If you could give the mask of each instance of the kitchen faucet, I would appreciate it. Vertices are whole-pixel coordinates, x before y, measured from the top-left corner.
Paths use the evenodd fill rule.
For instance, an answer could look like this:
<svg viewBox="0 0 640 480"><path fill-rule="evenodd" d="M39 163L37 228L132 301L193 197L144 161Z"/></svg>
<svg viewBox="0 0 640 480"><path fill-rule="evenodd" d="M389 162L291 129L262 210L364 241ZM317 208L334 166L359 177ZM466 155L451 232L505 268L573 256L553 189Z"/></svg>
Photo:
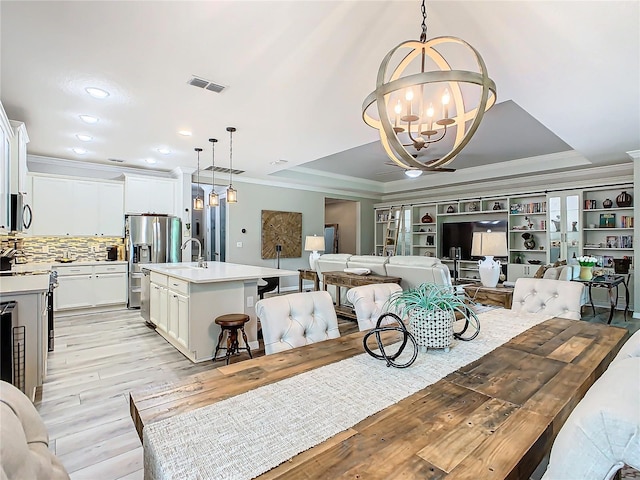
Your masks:
<svg viewBox="0 0 640 480"><path fill-rule="evenodd" d="M189 243L193 241L197 243L198 247L197 266L200 268L207 268L208 266L201 254L202 254L202 246L200 240L192 237L188 239L182 244L181 249L184 250Z"/></svg>

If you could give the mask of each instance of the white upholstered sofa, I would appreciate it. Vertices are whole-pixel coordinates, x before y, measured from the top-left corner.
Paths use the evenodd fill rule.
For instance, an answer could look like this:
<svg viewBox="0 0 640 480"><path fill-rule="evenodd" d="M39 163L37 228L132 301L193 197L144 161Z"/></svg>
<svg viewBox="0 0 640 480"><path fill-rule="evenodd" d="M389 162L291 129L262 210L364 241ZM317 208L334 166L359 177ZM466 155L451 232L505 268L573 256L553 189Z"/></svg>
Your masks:
<svg viewBox="0 0 640 480"><path fill-rule="evenodd" d="M569 478L597 480L609 480L626 464L640 471L640 330L628 340L603 374L590 388L572 412L558 434L552 447L549 462L542 480L561 480Z"/></svg>
<svg viewBox="0 0 640 480"><path fill-rule="evenodd" d="M49 450L49 439L45 426L36 409L27 396L11 384L0 380L0 478L4 480L68 480L69 476L61 463Z"/></svg>
<svg viewBox="0 0 640 480"><path fill-rule="evenodd" d="M396 256L386 257L369 255L325 254L318 259L316 269L321 283L322 281L322 273L330 271L342 271L346 268L368 268L373 274L402 277L401 285L403 289L413 288L422 283L427 282L443 285L451 285L451 279L449 269L437 257L415 256Z"/></svg>

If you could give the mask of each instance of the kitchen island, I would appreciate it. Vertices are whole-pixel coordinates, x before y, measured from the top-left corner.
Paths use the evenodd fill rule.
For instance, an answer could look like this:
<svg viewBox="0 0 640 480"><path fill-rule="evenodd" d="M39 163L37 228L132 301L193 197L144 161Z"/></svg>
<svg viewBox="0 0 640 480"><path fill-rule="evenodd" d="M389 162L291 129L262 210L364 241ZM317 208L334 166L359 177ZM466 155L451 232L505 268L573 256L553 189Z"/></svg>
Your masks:
<svg viewBox="0 0 640 480"><path fill-rule="evenodd" d="M30 271L26 269L22 271L6 271L0 277L0 302L17 302L12 314L12 319L7 338L11 340L9 346L13 353L10 358L13 374L13 383L19 388L33 401L35 397L35 391L37 387L41 386L46 374L47 349L48 345L47 312L46 294L49 288L49 271ZM8 347L3 342L3 349Z"/></svg>
<svg viewBox="0 0 640 480"><path fill-rule="evenodd" d="M244 313L250 316L250 321L245 328L250 348L254 349L258 348L257 332L257 322L254 305L258 298L257 287L259 279L270 277L298 276L298 271L293 271L221 262L208 262L208 268L199 268L195 262L146 264L141 267L150 271L150 322L155 325L156 331L193 362L200 362L212 359L220 332L220 327L214 323L215 318L221 315L233 313Z"/></svg>

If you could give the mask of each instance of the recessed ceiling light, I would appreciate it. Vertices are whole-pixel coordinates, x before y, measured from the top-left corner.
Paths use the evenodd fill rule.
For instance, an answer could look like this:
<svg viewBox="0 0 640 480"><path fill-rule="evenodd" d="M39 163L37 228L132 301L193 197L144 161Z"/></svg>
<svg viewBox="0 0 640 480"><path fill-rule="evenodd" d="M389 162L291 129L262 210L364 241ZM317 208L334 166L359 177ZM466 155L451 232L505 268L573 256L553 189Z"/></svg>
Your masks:
<svg viewBox="0 0 640 480"><path fill-rule="evenodd" d="M181 130L177 132L183 136L192 136L192 132L187 130Z"/></svg>
<svg viewBox="0 0 640 480"><path fill-rule="evenodd" d="M158 152L164 155L168 155L172 152L169 148L163 147L157 149Z"/></svg>
<svg viewBox="0 0 640 480"><path fill-rule="evenodd" d="M80 115L79 118L84 122L88 124L93 124L97 123L99 119L96 117L88 115Z"/></svg>
<svg viewBox="0 0 640 480"><path fill-rule="evenodd" d="M279 160L271 161L270 164L273 165L277 165L281 164L288 163L288 161L283 159L277 159Z"/></svg>
<svg viewBox="0 0 640 480"><path fill-rule="evenodd" d="M146 158L145 161L146 163L151 164L155 164L156 162L156 160L152 158Z"/></svg>
<svg viewBox="0 0 640 480"><path fill-rule="evenodd" d="M88 94L95 98L102 99L107 98L110 94L106 91L99 88L93 87L87 87L85 90Z"/></svg>
<svg viewBox="0 0 640 480"><path fill-rule="evenodd" d="M86 154L87 152L87 150L83 148L72 148L72 151L77 154L82 155Z"/></svg>
<svg viewBox="0 0 640 480"><path fill-rule="evenodd" d="M93 137L89 135L83 134L76 134L76 139L77 137L80 141L87 142L92 141L93 139Z"/></svg>
<svg viewBox="0 0 640 480"><path fill-rule="evenodd" d="M404 171L405 175L411 178L416 178L422 175L422 170L412 169L408 169Z"/></svg>

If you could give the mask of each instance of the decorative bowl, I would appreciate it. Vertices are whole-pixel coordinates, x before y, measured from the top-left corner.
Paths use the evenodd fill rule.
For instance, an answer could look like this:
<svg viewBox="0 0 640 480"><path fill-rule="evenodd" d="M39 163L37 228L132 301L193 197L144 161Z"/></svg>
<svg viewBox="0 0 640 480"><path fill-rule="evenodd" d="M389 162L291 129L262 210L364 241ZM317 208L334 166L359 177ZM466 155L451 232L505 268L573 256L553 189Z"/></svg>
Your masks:
<svg viewBox="0 0 640 480"><path fill-rule="evenodd" d="M541 260L528 260L529 265L530 264L537 265L541 264Z"/></svg>

